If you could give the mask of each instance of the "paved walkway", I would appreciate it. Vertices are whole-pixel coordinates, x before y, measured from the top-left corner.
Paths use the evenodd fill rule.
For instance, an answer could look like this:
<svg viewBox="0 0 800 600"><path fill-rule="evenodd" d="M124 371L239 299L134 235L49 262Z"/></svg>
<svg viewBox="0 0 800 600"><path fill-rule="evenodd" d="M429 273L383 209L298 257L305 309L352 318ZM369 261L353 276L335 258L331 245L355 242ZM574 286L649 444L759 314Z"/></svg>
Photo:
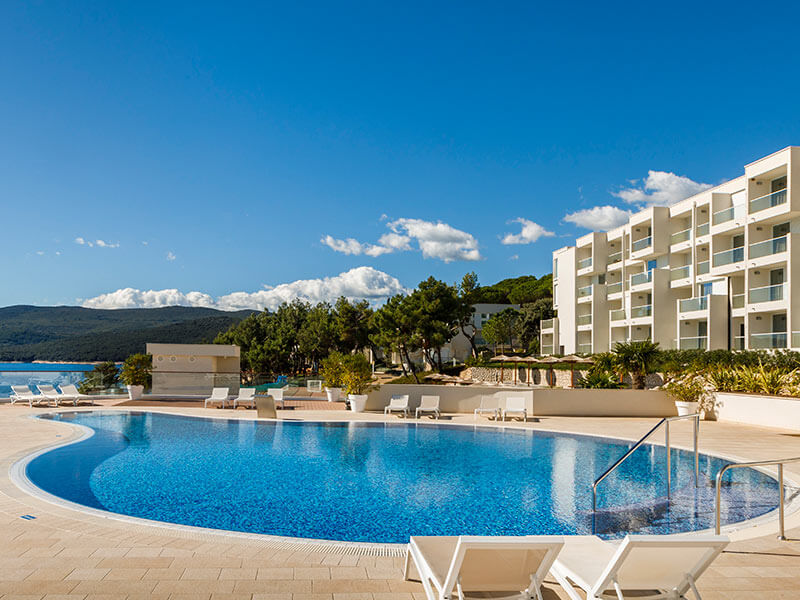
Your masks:
<svg viewBox="0 0 800 600"><path fill-rule="evenodd" d="M155 598L302 600L423 600L421 585L401 580L402 557L349 554L339 549L320 551L319 547L290 546L281 547L266 540L138 524L81 513L29 496L10 481L7 471L15 461L34 450L74 437L76 430L62 423L29 419L31 414L47 410L0 406L0 598L60 599ZM800 514L789 517L789 542L776 542L774 522L734 533L735 541L699 582L705 600L771 599L800 599ZM720 423L702 423L701 451L748 459L763 459L800 454L800 434ZM655 423L652 419L543 418L540 422L513 425L552 430L601 434L635 440ZM285 418L315 420L353 419L382 420L383 415L322 411L284 411ZM689 447L692 428L684 423L673 425L672 437L676 446ZM220 416L224 412L216 409L154 407L147 409L188 414ZM547 581L545 599L567 598L554 582ZM254 411L226 411L225 417L254 418ZM800 482L800 465L787 466L787 476ZM472 417L452 415L448 423L473 423Z"/></svg>

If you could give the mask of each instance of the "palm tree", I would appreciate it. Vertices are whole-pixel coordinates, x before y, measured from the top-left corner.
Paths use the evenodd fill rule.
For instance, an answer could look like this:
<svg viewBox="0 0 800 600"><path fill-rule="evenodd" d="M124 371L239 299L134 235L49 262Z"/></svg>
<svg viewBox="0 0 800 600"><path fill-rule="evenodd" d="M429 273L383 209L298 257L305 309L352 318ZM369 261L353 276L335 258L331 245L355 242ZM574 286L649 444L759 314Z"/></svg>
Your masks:
<svg viewBox="0 0 800 600"><path fill-rule="evenodd" d="M613 352L617 369L621 372L631 374L632 386L635 389L645 389L645 375L655 372L660 363L661 351L658 344L648 339L641 341L619 342L614 345Z"/></svg>

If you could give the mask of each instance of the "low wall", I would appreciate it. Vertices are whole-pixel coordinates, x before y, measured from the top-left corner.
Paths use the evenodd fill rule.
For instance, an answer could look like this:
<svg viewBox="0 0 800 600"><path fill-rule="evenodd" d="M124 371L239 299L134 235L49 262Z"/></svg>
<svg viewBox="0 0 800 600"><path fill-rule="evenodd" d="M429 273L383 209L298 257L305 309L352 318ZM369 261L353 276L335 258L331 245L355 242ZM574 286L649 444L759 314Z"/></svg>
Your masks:
<svg viewBox="0 0 800 600"><path fill-rule="evenodd" d="M477 385L467 386L438 386L415 384L386 384L370 394L367 404L367 410L383 410L392 395L409 394L412 409L419 405L421 395L439 395L442 412L471 413L480 405L481 395L498 396L501 409L505 406L505 399L511 396L524 397L530 414L538 416L657 417L673 416L677 413L673 401L664 391L640 390L613 390L593 389L501 388Z"/></svg>
<svg viewBox="0 0 800 600"><path fill-rule="evenodd" d="M530 368L523 366L516 367L511 365L503 369L491 367L468 367L459 375L464 379L476 381L503 383L525 383L538 386L548 386L568 388L574 386L587 372L586 367L579 368L577 367L573 370L564 369ZM646 375L645 384L648 389L663 386L663 378L661 374L654 373ZM622 381L627 385L631 384L631 376L625 376Z"/></svg>
<svg viewBox="0 0 800 600"><path fill-rule="evenodd" d="M717 420L774 428L800 430L800 399L796 398L738 393L723 393L719 392L715 394Z"/></svg>

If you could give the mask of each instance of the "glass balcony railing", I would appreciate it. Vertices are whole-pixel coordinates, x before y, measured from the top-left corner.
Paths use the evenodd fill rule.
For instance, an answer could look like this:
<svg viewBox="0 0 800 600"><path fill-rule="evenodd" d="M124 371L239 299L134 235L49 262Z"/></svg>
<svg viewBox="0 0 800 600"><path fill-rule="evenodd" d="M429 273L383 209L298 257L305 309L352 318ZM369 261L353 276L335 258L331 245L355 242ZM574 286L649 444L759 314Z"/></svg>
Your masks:
<svg viewBox="0 0 800 600"><path fill-rule="evenodd" d="M670 274L671 280L675 280L684 279L690 277L691 271L690 265L683 266L671 269Z"/></svg>
<svg viewBox="0 0 800 600"><path fill-rule="evenodd" d="M787 332L769 332L767 333L755 333L750 335L750 349L778 349L787 347Z"/></svg>
<svg viewBox="0 0 800 600"><path fill-rule="evenodd" d="M546 319L541 321L540 325L540 329L543 330L549 330L554 328L554 319Z"/></svg>
<svg viewBox="0 0 800 600"><path fill-rule="evenodd" d="M742 247L732 248L732 249L714 253L712 260L715 267L741 262L744 260L744 248Z"/></svg>
<svg viewBox="0 0 800 600"><path fill-rule="evenodd" d="M652 316L652 305L639 305L641 306L631 307L631 318L643 317L647 317Z"/></svg>
<svg viewBox="0 0 800 600"><path fill-rule="evenodd" d="M702 261L704 262L699 262L697 266L697 274L699 275L708 274L710 269L710 265L709 261Z"/></svg>
<svg viewBox="0 0 800 600"><path fill-rule="evenodd" d="M611 265L622 261L622 251L615 253L608 256L607 261L608 265Z"/></svg>
<svg viewBox="0 0 800 600"><path fill-rule="evenodd" d="M652 236L647 236L647 237L637 240L632 243L631 249L635 252L650 247L652 244Z"/></svg>
<svg viewBox="0 0 800 600"><path fill-rule="evenodd" d="M577 292L578 297L587 297L592 296L592 286L590 285L578 289Z"/></svg>
<svg viewBox="0 0 800 600"><path fill-rule="evenodd" d="M615 282L617 283L609 284L607 286L607 294L612 294L619 293L623 291L623 286L622 282Z"/></svg>
<svg viewBox="0 0 800 600"><path fill-rule="evenodd" d="M734 336L734 337L732 341L732 349L737 350L744 350L744 345L745 347L744 340L745 340L744 336Z"/></svg>
<svg viewBox="0 0 800 600"><path fill-rule="evenodd" d="M584 259L580 260L577 262L577 266L578 270L590 267L592 266L592 258L591 257Z"/></svg>
<svg viewBox="0 0 800 600"><path fill-rule="evenodd" d="M730 221L735 218L735 206L732 206L725 209L715 212L712 216L712 221L714 225L716 225Z"/></svg>
<svg viewBox="0 0 800 600"><path fill-rule="evenodd" d="M750 213L756 212L782 204L786 203L787 199L787 190L783 189L750 201L749 208Z"/></svg>
<svg viewBox="0 0 800 600"><path fill-rule="evenodd" d="M680 350L695 350L700 349L705 350L707 346L707 336L698 336L694 337L688 337L680 338L678 346Z"/></svg>
<svg viewBox="0 0 800 600"><path fill-rule="evenodd" d="M792 334L791 343L791 347L794 348L800 348L800 331L793 331Z"/></svg>
<svg viewBox="0 0 800 600"><path fill-rule="evenodd" d="M630 285L633 286L644 284L652 281L652 270L647 270L649 271L634 274L630 278Z"/></svg>
<svg viewBox="0 0 800 600"><path fill-rule="evenodd" d="M580 343L582 344L577 344L577 352L581 354L591 354L592 352L592 344L590 343Z"/></svg>
<svg viewBox="0 0 800 600"><path fill-rule="evenodd" d="M731 297L731 305L733 309L740 308L744 308L745 304L745 294L743 293L741 294L733 294Z"/></svg>
<svg viewBox="0 0 800 600"><path fill-rule="evenodd" d="M708 296L700 296L702 297L691 298L679 301L679 308L680 312L704 311L708 308Z"/></svg>
<svg viewBox="0 0 800 600"><path fill-rule="evenodd" d="M576 319L576 323L578 326L585 325L591 325L592 321L592 315L590 314L588 315L582 315L577 317Z"/></svg>
<svg viewBox="0 0 800 600"><path fill-rule="evenodd" d="M763 286L765 287L754 288L749 291L749 303L769 302L783 300L784 296L784 288L786 284L777 284L779 285Z"/></svg>
<svg viewBox="0 0 800 600"><path fill-rule="evenodd" d="M780 253L786 251L788 246L788 239L786 235L759 242L754 243L749 245L749 256L751 259Z"/></svg>
<svg viewBox="0 0 800 600"><path fill-rule="evenodd" d="M544 355L551 355L554 353L553 350L554 349L553 345L542 345L541 348L541 354Z"/></svg>
<svg viewBox="0 0 800 600"><path fill-rule="evenodd" d="M625 320L626 317L624 309L618 309L610 311L610 321L616 321Z"/></svg>
<svg viewBox="0 0 800 600"><path fill-rule="evenodd" d="M680 231L672 234L670 238L670 244L676 244L685 241L689 240L691 235L691 229L685 229L687 230Z"/></svg>
<svg viewBox="0 0 800 600"><path fill-rule="evenodd" d="M707 222L697 226L696 230L696 234L698 237L706 235L709 233L709 223Z"/></svg>

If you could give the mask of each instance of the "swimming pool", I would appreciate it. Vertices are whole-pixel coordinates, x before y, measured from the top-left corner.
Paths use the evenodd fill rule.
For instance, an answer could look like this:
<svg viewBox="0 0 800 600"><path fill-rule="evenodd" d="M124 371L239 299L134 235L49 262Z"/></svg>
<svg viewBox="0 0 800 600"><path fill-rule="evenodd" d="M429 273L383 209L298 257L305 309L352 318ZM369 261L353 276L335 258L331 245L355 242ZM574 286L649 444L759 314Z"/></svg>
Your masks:
<svg viewBox="0 0 800 600"><path fill-rule="evenodd" d="M33 484L53 495L84 506L152 520L217 529L313 539L405 543L410 535L508 535L592 533L591 483L631 446L624 441L587 436L489 426L473 427L411 423L260 421L190 417L158 413L89 411L53 414L40 417L89 427L95 435L34 457L24 471ZM701 487L694 488L692 453L672 449L672 501L665 501L664 447L644 446L599 486L597 528L599 534L672 533L712 527L714 507L712 478L727 461L701 455ZM753 518L775 509L777 502L777 482L759 471L737 468L723 491L723 520L728 523Z"/></svg>

